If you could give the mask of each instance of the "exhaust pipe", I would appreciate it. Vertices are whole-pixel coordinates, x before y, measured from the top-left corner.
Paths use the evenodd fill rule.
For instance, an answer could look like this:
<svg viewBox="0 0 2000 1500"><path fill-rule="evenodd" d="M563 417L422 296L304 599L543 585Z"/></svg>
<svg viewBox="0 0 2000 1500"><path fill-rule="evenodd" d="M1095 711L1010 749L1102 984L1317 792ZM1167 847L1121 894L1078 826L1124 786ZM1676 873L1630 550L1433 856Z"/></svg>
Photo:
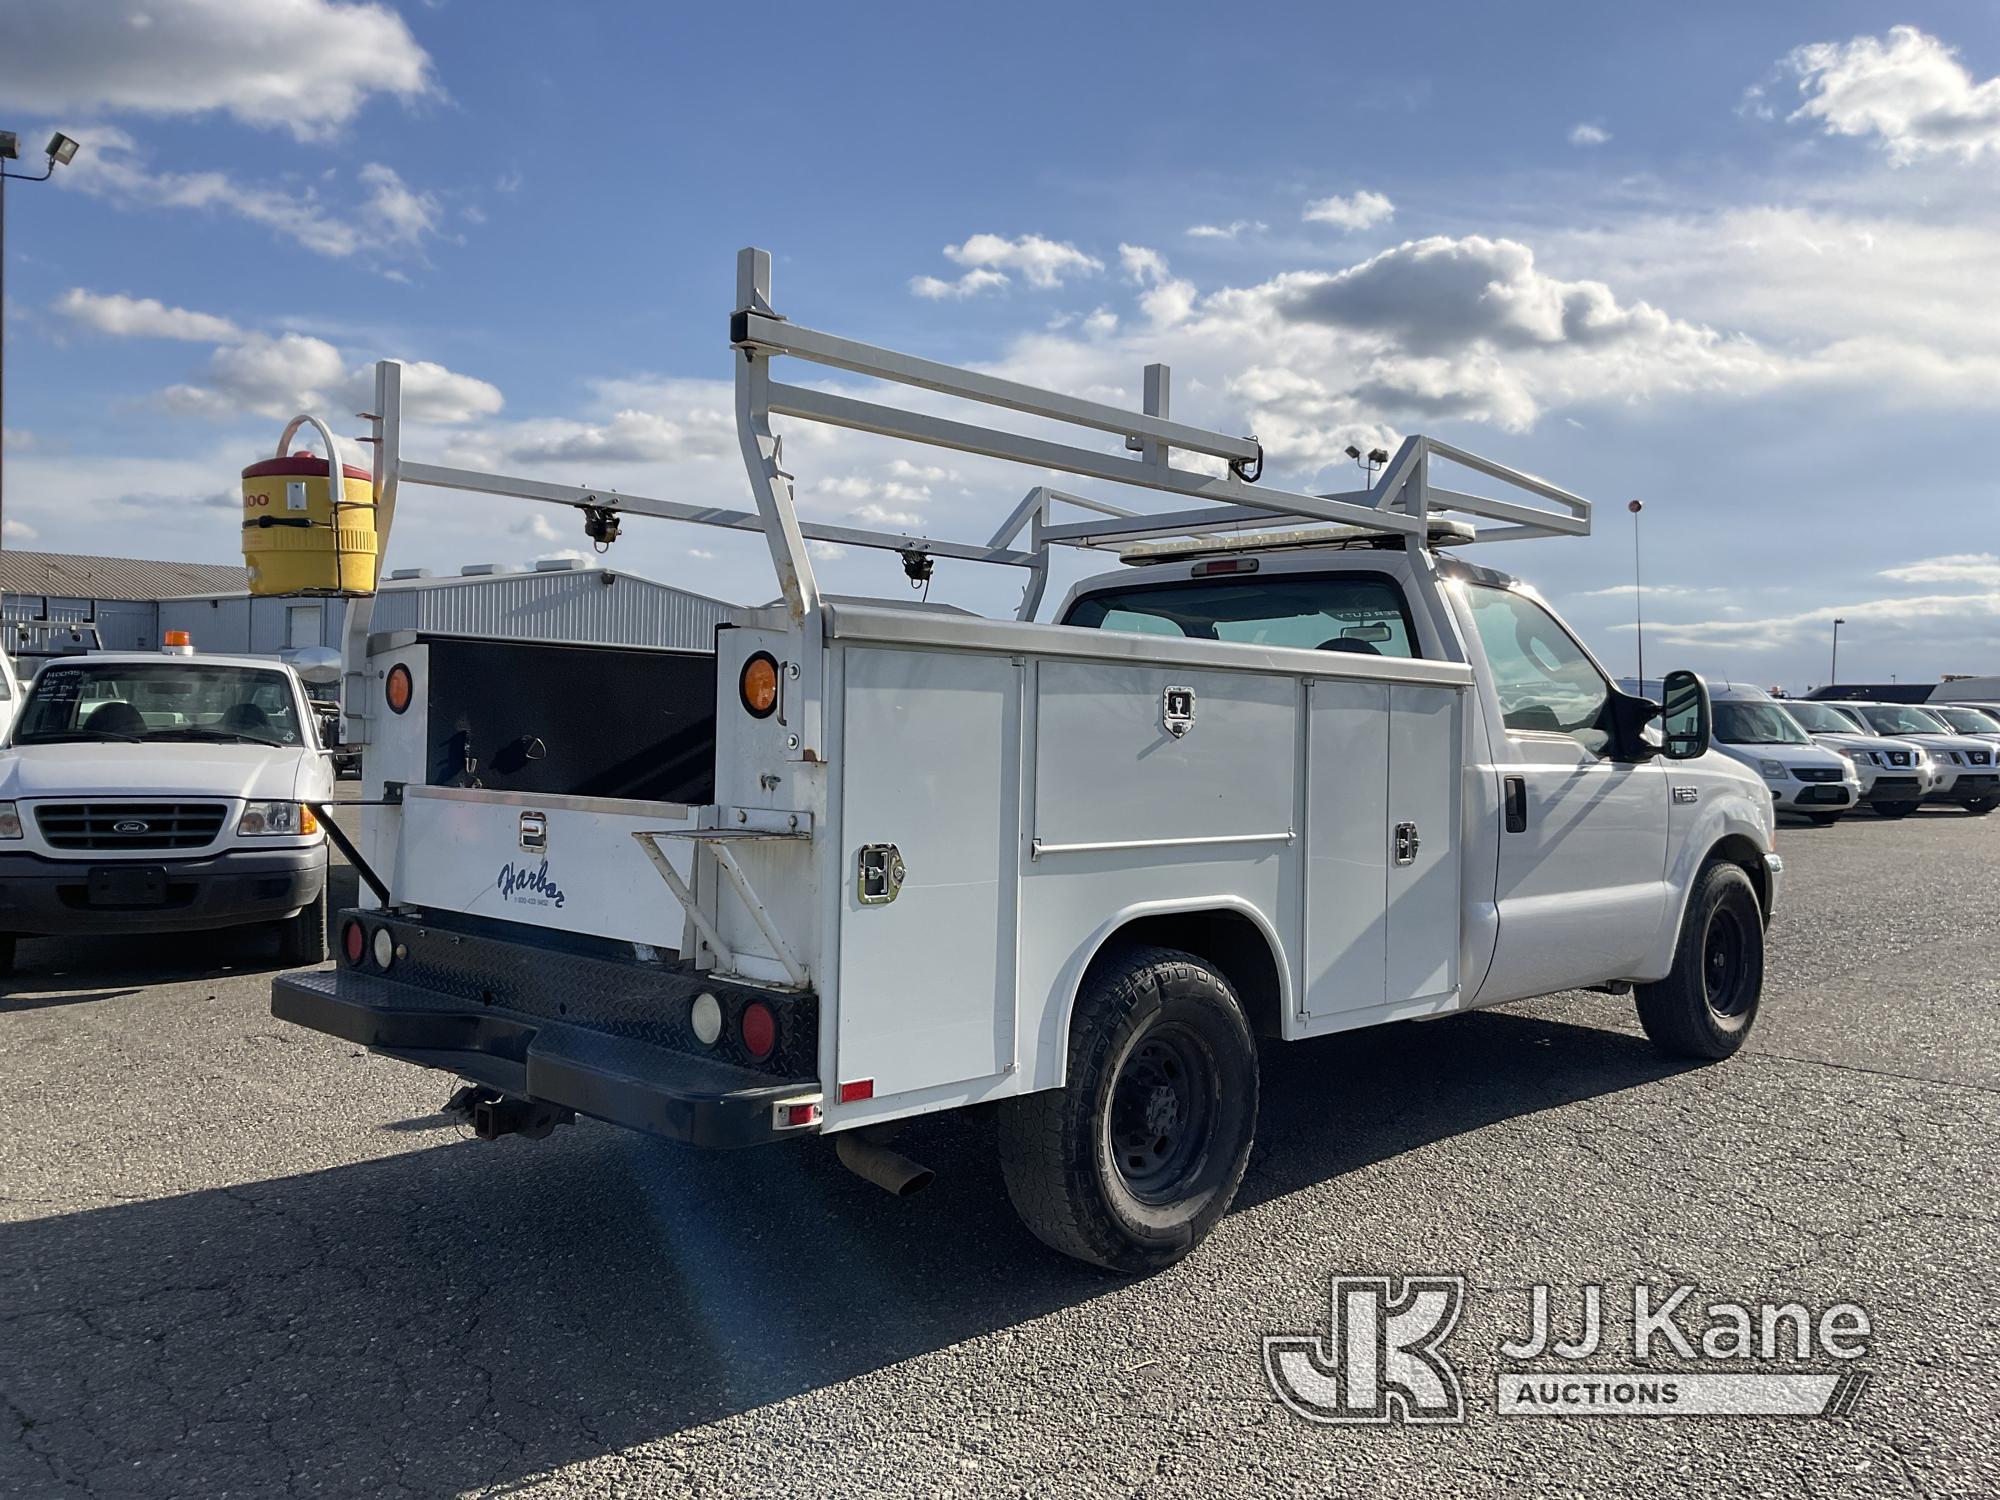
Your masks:
<svg viewBox="0 0 2000 1500"><path fill-rule="evenodd" d="M886 1147L861 1140L859 1131L849 1131L835 1136L835 1151L841 1163L857 1175L899 1198L909 1197L931 1184L935 1176L933 1171Z"/></svg>

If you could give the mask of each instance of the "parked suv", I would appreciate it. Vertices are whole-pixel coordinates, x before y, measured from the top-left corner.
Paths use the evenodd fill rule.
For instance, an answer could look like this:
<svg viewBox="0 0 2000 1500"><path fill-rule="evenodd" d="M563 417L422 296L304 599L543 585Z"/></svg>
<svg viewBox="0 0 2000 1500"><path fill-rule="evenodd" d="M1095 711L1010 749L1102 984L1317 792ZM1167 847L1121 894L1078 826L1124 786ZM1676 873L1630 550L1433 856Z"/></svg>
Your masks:
<svg viewBox="0 0 2000 1500"><path fill-rule="evenodd" d="M1955 732L1940 716L1925 707L1907 704L1837 703L1831 706L1845 710L1873 732L1922 745L1950 779L1927 795L1927 802L1952 801L1980 817L2000 806L2000 744Z"/></svg>
<svg viewBox="0 0 2000 1500"><path fill-rule="evenodd" d="M2000 743L2000 710L1973 705L1957 705L1930 703L1923 706L1927 711L1939 718L1956 733Z"/></svg>
<svg viewBox="0 0 2000 1500"><path fill-rule="evenodd" d="M1764 780L1776 811L1797 814L1821 825L1830 824L1860 803L1864 788L1853 754L1818 744L1787 711L1787 707L1760 689L1742 684L1722 683L1711 687L1714 713L1713 748L1748 766Z"/></svg>
<svg viewBox="0 0 2000 1500"><path fill-rule="evenodd" d="M1915 811L1924 798L1949 778L1937 770L1928 751L1920 745L1867 732L1850 714L1828 703L1806 700L1785 700L1782 708L1818 743L1851 756L1862 781L1862 799L1882 816L1901 817Z"/></svg>

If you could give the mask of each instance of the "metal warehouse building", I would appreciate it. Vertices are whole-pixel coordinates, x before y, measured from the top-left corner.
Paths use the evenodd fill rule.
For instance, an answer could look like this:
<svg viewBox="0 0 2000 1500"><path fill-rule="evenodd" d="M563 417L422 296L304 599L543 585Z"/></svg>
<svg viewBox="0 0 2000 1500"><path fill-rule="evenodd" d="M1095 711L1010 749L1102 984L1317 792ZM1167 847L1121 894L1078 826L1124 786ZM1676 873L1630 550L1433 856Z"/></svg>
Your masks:
<svg viewBox="0 0 2000 1500"><path fill-rule="evenodd" d="M0 614L11 626L29 622L95 623L105 649L152 649L170 629L187 631L198 651L275 655L304 646L341 646L347 605L343 599L251 596L242 566L172 564L39 553L0 552ZM494 564L470 565L455 576L434 577L420 570L397 570L382 582L371 623L372 630L418 629L493 637L598 644L651 644L688 649L709 649L717 626L738 620L741 612L732 605L620 571L557 559L525 571ZM10 629L10 648L20 632Z"/></svg>

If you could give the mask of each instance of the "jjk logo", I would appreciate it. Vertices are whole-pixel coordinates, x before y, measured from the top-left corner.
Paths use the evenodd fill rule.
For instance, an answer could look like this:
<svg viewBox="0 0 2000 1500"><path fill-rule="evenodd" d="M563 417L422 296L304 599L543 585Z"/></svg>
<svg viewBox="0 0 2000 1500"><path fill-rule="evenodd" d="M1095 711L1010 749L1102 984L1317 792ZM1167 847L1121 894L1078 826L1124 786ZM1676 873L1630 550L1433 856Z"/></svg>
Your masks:
<svg viewBox="0 0 2000 1500"><path fill-rule="evenodd" d="M1417 1276L1403 1278L1396 1293L1388 1277L1331 1277L1328 1337L1306 1334L1267 1335L1263 1341L1264 1366L1271 1388L1286 1407L1306 1420L1328 1424L1463 1424L1466 1415L1459 1375L1440 1351L1458 1321L1465 1290L1463 1277Z"/></svg>

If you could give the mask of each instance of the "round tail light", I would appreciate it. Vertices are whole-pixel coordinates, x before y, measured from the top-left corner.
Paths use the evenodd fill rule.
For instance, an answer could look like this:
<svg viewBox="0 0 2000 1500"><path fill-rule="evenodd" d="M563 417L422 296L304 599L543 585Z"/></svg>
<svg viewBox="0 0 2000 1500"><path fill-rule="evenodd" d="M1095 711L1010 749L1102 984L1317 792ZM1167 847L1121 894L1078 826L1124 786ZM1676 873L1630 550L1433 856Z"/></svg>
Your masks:
<svg viewBox="0 0 2000 1500"><path fill-rule="evenodd" d="M744 709L755 718L766 718L775 710L779 691L779 667L774 657L769 652L754 653L745 663L739 676L739 697Z"/></svg>
<svg viewBox="0 0 2000 1500"><path fill-rule="evenodd" d="M385 698L390 709L399 715L407 711L413 699L413 680L408 667L398 663L389 670L385 685Z"/></svg>
<svg viewBox="0 0 2000 1500"><path fill-rule="evenodd" d="M396 946L394 937L390 929L383 927L376 930L372 940L373 955L377 968L386 971L391 967L395 958Z"/></svg>
<svg viewBox="0 0 2000 1500"><path fill-rule="evenodd" d="M697 1040L704 1046L713 1046L721 1036L723 1027L723 1012L719 1001L713 993L704 991L698 994L691 1006L690 1017L690 1026Z"/></svg>
<svg viewBox="0 0 2000 1500"><path fill-rule="evenodd" d="M362 965L367 949L366 935L362 925L358 920L350 920L345 925L342 936L343 949L348 962L354 966Z"/></svg>
<svg viewBox="0 0 2000 1500"><path fill-rule="evenodd" d="M745 1006L740 1019L740 1029L743 1045L752 1058L760 1061L770 1055L776 1044L776 1024L774 1014L764 1002L754 1000Z"/></svg>

